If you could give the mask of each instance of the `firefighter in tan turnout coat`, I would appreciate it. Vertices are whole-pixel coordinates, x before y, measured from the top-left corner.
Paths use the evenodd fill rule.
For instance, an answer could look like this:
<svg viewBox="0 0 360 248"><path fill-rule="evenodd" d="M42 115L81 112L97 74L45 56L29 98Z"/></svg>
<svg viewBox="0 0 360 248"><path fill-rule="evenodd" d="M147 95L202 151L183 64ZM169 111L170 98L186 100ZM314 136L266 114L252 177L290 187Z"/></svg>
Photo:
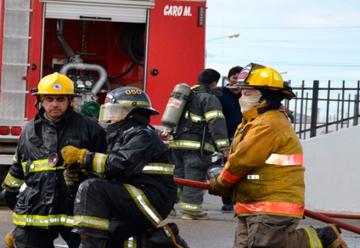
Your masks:
<svg viewBox="0 0 360 248"><path fill-rule="evenodd" d="M234 247L238 248L257 247L290 248L319 247L327 247L338 248L347 246L339 235L340 230L333 225L318 229L311 227L296 229L304 214L304 180L303 153L301 144L286 116L279 108L284 97L290 99L295 96L288 84L284 82L280 73L271 68L256 64L249 64L240 73L236 87L240 87L242 96L239 100L243 117L242 123L238 127L230 151L227 163L219 176L211 180L209 193L224 196L231 194L236 203L235 210L238 217Z"/></svg>

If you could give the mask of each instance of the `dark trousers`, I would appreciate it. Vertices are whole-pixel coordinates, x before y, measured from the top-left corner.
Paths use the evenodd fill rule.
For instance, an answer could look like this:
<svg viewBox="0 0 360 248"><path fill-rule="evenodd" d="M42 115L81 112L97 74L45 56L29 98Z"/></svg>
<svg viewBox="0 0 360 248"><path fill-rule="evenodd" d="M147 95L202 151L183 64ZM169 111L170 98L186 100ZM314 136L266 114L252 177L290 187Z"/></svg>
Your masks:
<svg viewBox="0 0 360 248"><path fill-rule="evenodd" d="M223 205L233 205L234 204L231 199L231 197L222 197L222 201Z"/></svg>
<svg viewBox="0 0 360 248"><path fill-rule="evenodd" d="M206 178L206 174L208 169L211 164L211 159L210 155L204 154L202 157L199 151L185 150L175 149L171 151L171 160L175 165L175 169L174 173L176 177L205 182ZM181 191L180 198L180 202L183 202L193 204L202 204L203 200L204 190L192 187L183 186Z"/></svg>
<svg viewBox="0 0 360 248"><path fill-rule="evenodd" d="M95 228L88 228L80 226L75 228L75 231L81 234L109 240L111 247L122 247L122 242L132 236L136 236L141 234L146 230L153 227L146 217L141 211L128 192L121 183L98 178L93 178L85 181L81 184L77 193L74 206L74 216L80 216L95 217L100 219L109 220L109 230L103 230ZM165 218L172 209L175 199L174 194L174 201L168 201L168 199L163 199L160 195L156 196L157 192L154 190L151 197L147 195L148 199L160 215Z"/></svg>
<svg viewBox="0 0 360 248"><path fill-rule="evenodd" d="M54 248L54 240L60 235L67 243L69 248L78 248L80 243L80 237L78 234L71 232L71 228L67 227L52 227L49 229L38 228L32 227L21 227L17 226L13 232L15 244L17 248Z"/></svg>
<svg viewBox="0 0 360 248"><path fill-rule="evenodd" d="M309 248L309 239L304 229L297 229L300 219L280 216L260 215L255 215L253 216L238 217L238 224L236 228L234 244L233 248L263 247L272 248Z"/></svg>

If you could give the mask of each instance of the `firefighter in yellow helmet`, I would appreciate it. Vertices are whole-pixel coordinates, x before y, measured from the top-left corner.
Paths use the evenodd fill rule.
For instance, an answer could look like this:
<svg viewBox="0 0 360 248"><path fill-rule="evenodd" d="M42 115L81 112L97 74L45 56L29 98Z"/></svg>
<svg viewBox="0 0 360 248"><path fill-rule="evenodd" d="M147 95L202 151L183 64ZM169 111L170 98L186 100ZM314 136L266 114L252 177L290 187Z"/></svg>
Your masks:
<svg viewBox="0 0 360 248"><path fill-rule="evenodd" d="M13 222L16 226L13 232L14 241L17 248L31 247L44 248L53 247L53 241L60 235L67 243L70 248L79 247L80 235L71 232L73 221L73 203L81 175L80 169L70 172L65 169L61 155L60 149L67 145L82 146L91 151L102 152L106 151L105 131L94 121L74 111L71 104L74 93L74 87L72 81L66 76L58 73L54 73L43 77L34 93L37 97L39 111L34 119L28 122L20 137L12 165L3 183L5 190L5 197L8 205L13 211ZM6 242L11 240L9 234ZM72 166L76 168L77 162Z"/></svg>
<svg viewBox="0 0 360 248"><path fill-rule="evenodd" d="M340 230L334 225L318 229L311 227L296 229L304 214L304 180L303 153L302 146L287 117L279 108L283 99L295 97L290 86L284 81L280 73L272 68L251 63L240 72L236 87L241 87L241 96L239 102L243 116L242 122L238 127L230 151L228 159L220 175L210 180L209 193L222 196L231 195L235 204L235 211L238 218L238 223L235 236L234 247L238 248L257 247L279 248L284 247L299 248L316 247L333 248L347 247L340 235Z"/></svg>

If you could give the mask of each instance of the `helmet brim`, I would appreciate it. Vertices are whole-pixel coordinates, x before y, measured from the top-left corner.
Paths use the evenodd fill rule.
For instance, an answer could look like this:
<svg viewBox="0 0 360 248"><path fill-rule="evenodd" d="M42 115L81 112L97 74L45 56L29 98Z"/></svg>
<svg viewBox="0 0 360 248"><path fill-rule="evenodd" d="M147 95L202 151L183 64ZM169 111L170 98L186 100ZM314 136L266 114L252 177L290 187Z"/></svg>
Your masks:
<svg viewBox="0 0 360 248"><path fill-rule="evenodd" d="M293 92L291 88L288 87L283 89L268 87L259 87L258 88L265 89L272 90L272 91L280 93L287 99L291 99L296 97L295 93ZM254 87L255 88L256 88L258 87Z"/></svg>
<svg viewBox="0 0 360 248"><path fill-rule="evenodd" d="M285 98L289 99L297 97L296 96L294 92L293 92L291 87L286 84L285 83L284 89L274 88L274 87L256 86L251 86L247 83L242 81L239 81L232 85L228 85L225 87L232 89L267 89L279 92L285 95Z"/></svg>
<svg viewBox="0 0 360 248"><path fill-rule="evenodd" d="M254 88L250 86L245 82L239 81L234 84L232 85L227 85L226 88L234 89L245 88Z"/></svg>
<svg viewBox="0 0 360 248"><path fill-rule="evenodd" d="M296 97L295 93L289 90L281 90L279 91L285 95L287 99L291 99Z"/></svg>
<svg viewBox="0 0 360 248"><path fill-rule="evenodd" d="M141 108L148 111L150 115L157 115L161 113L159 112L153 108L151 107L144 107L146 108Z"/></svg>

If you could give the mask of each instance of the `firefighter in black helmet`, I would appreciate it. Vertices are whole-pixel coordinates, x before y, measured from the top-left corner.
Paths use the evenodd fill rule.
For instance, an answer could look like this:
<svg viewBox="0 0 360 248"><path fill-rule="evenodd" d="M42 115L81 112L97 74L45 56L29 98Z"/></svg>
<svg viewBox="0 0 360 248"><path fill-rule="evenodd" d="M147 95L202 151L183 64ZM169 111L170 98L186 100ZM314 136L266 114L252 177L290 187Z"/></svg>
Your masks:
<svg viewBox="0 0 360 248"><path fill-rule="evenodd" d="M99 121L110 124L107 128L107 153L94 153L82 148L71 146L63 148L62 153L66 163L71 164L75 161L79 161L83 168L90 173L98 175L98 177L87 180L80 185L75 202L75 231L81 234L81 248L87 248L92 247L96 248L109 247L133 247L135 241L137 245L146 243L146 247L152 247L145 238L141 241L144 231L150 228L156 228L160 223L170 212L176 200L176 186L173 179L173 165L168 162L168 150L155 131L149 124L150 116L159 114L151 105L149 98L142 90L134 87L122 87L109 92L106 97L105 102L101 107ZM174 234L174 228L165 227L173 235L174 241L179 243L179 236ZM165 247L179 247L170 244ZM158 230L163 231L160 227Z"/></svg>

